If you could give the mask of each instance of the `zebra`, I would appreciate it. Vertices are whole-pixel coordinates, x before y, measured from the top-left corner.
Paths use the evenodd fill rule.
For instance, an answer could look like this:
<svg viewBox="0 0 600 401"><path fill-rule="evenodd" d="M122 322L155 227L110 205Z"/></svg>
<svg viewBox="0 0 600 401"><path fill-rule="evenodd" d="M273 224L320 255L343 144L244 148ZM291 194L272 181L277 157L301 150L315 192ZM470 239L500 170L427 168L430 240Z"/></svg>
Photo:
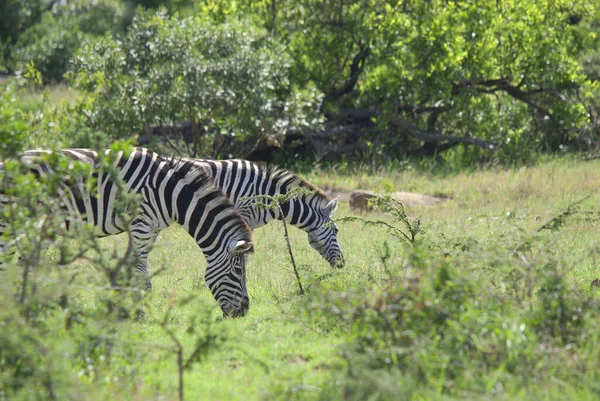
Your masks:
<svg viewBox="0 0 600 401"><path fill-rule="evenodd" d="M148 254L160 231L175 223L179 223L194 238L204 254L207 261L205 281L225 316L236 317L246 315L250 306L246 283L246 269L248 254L253 251L252 231L227 197L213 185L209 177L191 162L163 158L146 148L134 148L129 154L117 153L114 164L122 181L121 191L140 195L141 205L137 214L128 216L131 245L136 262L135 272L145 283L146 289L151 291L152 285L147 268ZM105 170L98 168L99 156L96 151L89 149L65 149L58 151L64 156L92 165L92 176L96 178L96 183L91 191L86 188L88 177L65 180L57 192L62 209L66 214L65 229L86 223L96 227L98 237L103 237L122 233L127 230L125 219L120 218L114 204L119 191L115 180ZM21 161L33 174L53 174L49 164L41 161L40 156L52 152L47 150L24 151ZM0 207L10 203L0 187ZM0 238L8 225L0 221ZM0 244L0 253L4 253L6 244ZM106 151L105 155L110 155L112 151Z"/></svg>
<svg viewBox="0 0 600 401"><path fill-rule="evenodd" d="M182 161L191 162L206 172L216 186L220 188L231 200L252 229L259 228L274 219L284 219L288 223L305 231L308 235L309 244L333 267L344 265L344 258L337 238L338 228L332 220L332 215L338 206L339 197L333 199L315 186L297 175L287 170L271 166L267 167L243 159L221 160L197 159L182 158ZM283 217L278 209L258 208L251 196L284 194L296 187L302 187L312 191L312 195L293 198L281 206Z"/></svg>

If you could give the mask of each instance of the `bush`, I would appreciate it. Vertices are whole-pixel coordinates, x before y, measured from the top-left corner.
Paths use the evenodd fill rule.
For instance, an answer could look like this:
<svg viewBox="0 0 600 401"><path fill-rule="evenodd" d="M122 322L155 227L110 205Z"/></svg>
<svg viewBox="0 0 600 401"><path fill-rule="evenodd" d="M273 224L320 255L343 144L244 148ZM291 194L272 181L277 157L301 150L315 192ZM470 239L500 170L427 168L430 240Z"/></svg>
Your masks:
<svg viewBox="0 0 600 401"><path fill-rule="evenodd" d="M119 388L128 394L135 393L135 383L140 381L144 359L155 357L148 349L156 349L157 344L147 345L142 339L145 328L131 321L143 307L150 324L154 323L166 333L173 343L159 347L160 358L173 354L173 371L179 374L179 392L183 400L183 373L216 345L223 335L212 331L212 307L199 309L183 334L175 330L171 310L197 301L196 297L173 298L166 308L151 309L143 292L135 287L135 276L132 272L136 262L130 255L131 249L108 249L100 244L94 226L73 224L67 232L64 225L67 212L58 195L64 183L83 176L89 186L95 185L93 171L88 164L75 162L68 157L55 153L41 157L50 167L51 174L35 174L17 160L6 157L21 150L19 136L24 131L20 125L14 129L9 117L8 122L0 120L0 129L8 135L1 137L0 198L1 244L7 251L0 254L0 400L36 400L97 399L102 397L108 383L120 382ZM136 197L129 195L113 200L122 203L116 210L130 211L136 208ZM80 278L79 264L90 263L98 274ZM99 163L104 172L116 176L112 159L108 156ZM112 151L126 150L127 145L115 144ZM189 338L194 338L193 346L187 347ZM120 221L128 221L124 215Z"/></svg>
<svg viewBox="0 0 600 401"><path fill-rule="evenodd" d="M348 342L341 352L347 362L346 372L341 380L344 399L396 399L401 394L411 400L411 393L417 390L457 396L503 390L504 386L535 392L535 383L545 383L548 370L552 370L553 377L566 383L586 385L597 382L597 367L600 360L597 352L589 353L598 343L600 303L598 299L568 285L562 272L564 263L546 251L530 263L518 256L522 251L517 243L499 241L493 245L483 246L473 243L443 257L428 256L435 249L422 243L410 250L407 267L390 267L390 279L369 289L354 288L336 292L324 285L322 292L316 290L316 298L306 302L312 318L327 320L327 327L335 326L347 334ZM523 239L538 253L537 244L548 240L533 236Z"/></svg>
<svg viewBox="0 0 600 401"><path fill-rule="evenodd" d="M9 43L7 59L12 69L23 69L26 64L33 62L42 75L44 83L60 82L68 68L70 59L79 47L85 36L103 35L107 32L122 32L127 24L126 9L118 1L105 0L91 5L86 2L70 2L66 5L54 7L50 10L40 11L38 17L28 26L24 27L14 39L14 43Z"/></svg>
<svg viewBox="0 0 600 401"><path fill-rule="evenodd" d="M0 61L8 57L10 52L10 46L15 44L24 30L38 22L45 8L42 0L4 0L2 8L2 13L0 13Z"/></svg>
<svg viewBox="0 0 600 401"><path fill-rule="evenodd" d="M57 20L55 16L49 13L45 13L40 22L29 29L21 36L19 41L13 54L17 65L21 67L28 63L33 62L38 70L42 73L42 77L44 82L48 83L60 81L67 68L68 62L78 47L83 35L73 20Z"/></svg>
<svg viewBox="0 0 600 401"><path fill-rule="evenodd" d="M153 126L158 130L158 139L172 144L175 149L184 149L190 154L200 154L214 156L242 155L253 147L258 139L270 136L281 138L289 129L310 126L320 121L318 113L320 93L310 86L303 88L295 87L289 80L290 58L283 47L269 38L265 32L246 22L230 20L222 24L211 23L202 18L189 18L169 17L163 9L157 13L139 11L123 40L109 37L87 41L75 57L73 70L70 74L71 82L80 90L91 96L90 106L96 129L109 133L114 137L129 137L135 133L151 135ZM184 144L182 137L170 131L183 122L191 122L191 134Z"/></svg>
<svg viewBox="0 0 600 401"><path fill-rule="evenodd" d="M30 115L23 113L16 99L15 88L13 84L4 86L0 85L0 102L3 106L0 110L0 136L2 139L0 142L0 157L4 158L14 156L23 149L23 145L32 127Z"/></svg>

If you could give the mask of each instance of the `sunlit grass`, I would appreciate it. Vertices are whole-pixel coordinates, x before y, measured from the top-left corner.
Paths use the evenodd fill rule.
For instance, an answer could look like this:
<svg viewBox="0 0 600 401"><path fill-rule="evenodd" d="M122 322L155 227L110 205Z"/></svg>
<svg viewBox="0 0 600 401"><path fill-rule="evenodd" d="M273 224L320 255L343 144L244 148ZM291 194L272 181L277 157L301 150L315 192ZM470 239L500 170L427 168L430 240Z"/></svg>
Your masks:
<svg viewBox="0 0 600 401"><path fill-rule="evenodd" d="M153 279L154 291L148 299L148 319L129 327L131 339L139 344L144 363L139 367L143 380L135 385L118 382L106 388L108 394L124 385L140 399L176 399L177 383L175 355L151 344L167 347L172 343L158 324L171 301L194 294L197 299L174 310L171 322L189 350L193 345L195 335L184 332L192 318L212 308L213 329L224 332L225 341L185 374L186 399L216 400L345 398L331 384L347 366L341 355L348 334L333 327L325 327L302 311L303 301L310 300L313 283L324 283L333 290L342 292L356 286L378 286L387 276L380 257L385 243L392 245L391 265L406 265L407 248L399 245L386 231L376 227L365 228L359 223L340 223L340 239L347 263L343 269L332 270L308 244L305 234L299 230L291 230L291 241L308 295L299 296L283 237L282 225L276 222L255 231L255 253L251 257L248 269L248 284L252 308L244 319L222 320L216 304L203 282L205 262L198 247L181 227L173 227L162 232L150 257L151 271L164 270ZM496 247L510 247L527 235L532 235L547 221L561 212L570 202L588 196L581 210L599 210L600 162L565 161L558 159L537 167L509 170L482 171L448 177L430 176L414 173L392 173L382 178L393 182L396 188L405 190L401 183L410 183L409 189L425 193L448 193L452 198L438 205L409 208L407 213L422 220L423 230L420 240L430 244L430 253L456 255L456 260L472 264L468 268L482 278L498 279L493 265L489 265ZM572 285L590 291L589 283L598 276L599 221L583 221L584 215L577 215L558 231L544 230L538 233L546 247L525 252L529 264L544 263L548 250L565 261L561 267ZM561 399L554 397L547 398L542 394L562 388L579 399L592 399L592 394L573 383L563 386L550 381L526 388L511 387L512 383L504 381L505 399ZM322 183L332 179L342 188L362 187L362 183L355 184L352 176L329 176L325 171L311 175L315 182ZM413 384L421 399L450 399L433 389ZM457 250L453 244L471 245L481 253L481 259ZM103 240L107 249L123 247L123 236ZM338 216L351 214L347 205L342 203ZM468 399L493 399L491 395L473 394ZM386 216L371 213L366 218L390 219ZM407 378L390 379L396 383Z"/></svg>
<svg viewBox="0 0 600 401"><path fill-rule="evenodd" d="M20 105L23 110L28 110L42 107L46 102L50 105L58 105L64 102L71 104L76 102L80 95L77 91L64 84L58 84L42 88L36 87L23 87L17 91L18 99Z"/></svg>

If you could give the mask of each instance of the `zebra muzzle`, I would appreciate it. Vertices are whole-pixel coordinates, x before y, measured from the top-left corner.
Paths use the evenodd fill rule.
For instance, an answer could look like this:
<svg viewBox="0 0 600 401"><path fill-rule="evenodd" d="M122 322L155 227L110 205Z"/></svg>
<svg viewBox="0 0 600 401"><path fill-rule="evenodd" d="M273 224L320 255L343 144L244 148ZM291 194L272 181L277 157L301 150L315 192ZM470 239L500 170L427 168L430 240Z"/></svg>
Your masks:
<svg viewBox="0 0 600 401"><path fill-rule="evenodd" d="M248 313L249 307L249 298L244 296L241 300L239 308L229 304L222 305L223 317L230 318L235 318L244 317Z"/></svg>
<svg viewBox="0 0 600 401"><path fill-rule="evenodd" d="M341 253L340 256L336 259L332 259L330 263L331 267L336 268L340 268L344 267L345 263L345 260L343 255Z"/></svg>

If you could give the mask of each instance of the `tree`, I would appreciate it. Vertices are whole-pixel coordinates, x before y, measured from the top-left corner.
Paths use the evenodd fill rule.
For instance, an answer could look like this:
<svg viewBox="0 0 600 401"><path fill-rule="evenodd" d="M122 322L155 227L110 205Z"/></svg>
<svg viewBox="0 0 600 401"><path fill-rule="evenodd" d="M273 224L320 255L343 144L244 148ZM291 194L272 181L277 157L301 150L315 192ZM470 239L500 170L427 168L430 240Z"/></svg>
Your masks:
<svg viewBox="0 0 600 401"><path fill-rule="evenodd" d="M478 145L484 151L471 150L464 154L467 162L478 154L491 150L505 159L521 159L539 151L555 151L567 146L577 145L582 132L591 130L586 108L589 99L591 82L583 72L579 60L586 39L573 23L573 16L584 22L594 17L595 5L585 1L484 1L410 0L389 2L380 0L328 1L304 0L293 2L266 0L257 2L211 1L204 8L217 20L230 13L253 15L277 38L287 45L294 61L292 79L301 83L314 81L325 95L323 107L327 120L324 132L303 132L306 139L320 152L378 152L393 158L408 154L432 155L462 143Z"/></svg>
<svg viewBox="0 0 600 401"><path fill-rule="evenodd" d="M102 35L107 32L122 32L130 20L128 16L127 7L118 0L103 0L90 3L82 0L72 0L67 2L32 0L22 2L9 2L0 14L0 47L6 70L23 70L26 64L33 62L42 75L44 83L58 82L63 80L63 75L67 70L69 61L86 35Z"/></svg>

